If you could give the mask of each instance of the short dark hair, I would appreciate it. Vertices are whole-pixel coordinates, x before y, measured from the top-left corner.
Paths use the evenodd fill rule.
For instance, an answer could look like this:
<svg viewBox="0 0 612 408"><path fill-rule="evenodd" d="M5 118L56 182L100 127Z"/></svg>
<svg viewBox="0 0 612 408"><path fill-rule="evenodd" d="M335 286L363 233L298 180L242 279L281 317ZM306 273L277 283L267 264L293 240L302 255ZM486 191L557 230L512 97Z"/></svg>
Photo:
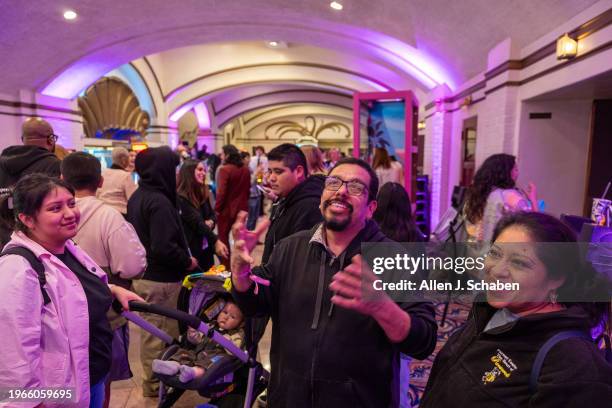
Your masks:
<svg viewBox="0 0 612 408"><path fill-rule="evenodd" d="M99 160L92 155L84 152L74 152L65 157L61 163L61 172L64 180L76 190L83 190L96 191L100 182L101 176L101 165Z"/></svg>
<svg viewBox="0 0 612 408"><path fill-rule="evenodd" d="M362 168L367 171L370 177L370 183L368 187L368 201L370 202L376 200L376 196L378 192L379 185L379 181L377 175L368 163L364 160L352 157L346 157L339 160L333 168L329 171L328 176L338 167L342 165L356 165Z"/></svg>
<svg viewBox="0 0 612 408"><path fill-rule="evenodd" d="M281 161L285 167L289 167L293 172L299 165L304 169L304 176L308 178L308 169L306 157L297 145L288 143L284 143L272 149L267 155L268 161Z"/></svg>

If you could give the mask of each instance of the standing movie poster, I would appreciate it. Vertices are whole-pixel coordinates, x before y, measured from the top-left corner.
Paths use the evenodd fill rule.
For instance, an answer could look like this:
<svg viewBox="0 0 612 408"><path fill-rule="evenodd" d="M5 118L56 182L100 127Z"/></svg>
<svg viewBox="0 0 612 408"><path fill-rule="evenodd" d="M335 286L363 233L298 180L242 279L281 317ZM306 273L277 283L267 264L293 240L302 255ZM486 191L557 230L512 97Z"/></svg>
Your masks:
<svg viewBox="0 0 612 408"><path fill-rule="evenodd" d="M373 157L375 148L385 148L390 156L394 156L404 166L405 142L405 101L377 101L372 103L368 113L368 141L366 157L370 159Z"/></svg>

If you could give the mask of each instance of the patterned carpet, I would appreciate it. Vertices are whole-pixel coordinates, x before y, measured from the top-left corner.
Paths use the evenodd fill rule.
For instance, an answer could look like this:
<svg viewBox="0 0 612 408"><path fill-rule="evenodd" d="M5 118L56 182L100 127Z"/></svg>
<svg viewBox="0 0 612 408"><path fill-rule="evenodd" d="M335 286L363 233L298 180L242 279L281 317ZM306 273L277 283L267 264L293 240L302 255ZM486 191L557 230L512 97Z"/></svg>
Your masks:
<svg viewBox="0 0 612 408"><path fill-rule="evenodd" d="M444 303L436 304L436 317L438 324L438 339L434 353L423 361L412 359L410 366L411 377L410 375L409 398L413 407L418 407L434 360L438 352L444 345L448 339L456 329L460 327L467 318L470 309L470 305L451 303L449 306L444 326L440 327L444 308Z"/></svg>

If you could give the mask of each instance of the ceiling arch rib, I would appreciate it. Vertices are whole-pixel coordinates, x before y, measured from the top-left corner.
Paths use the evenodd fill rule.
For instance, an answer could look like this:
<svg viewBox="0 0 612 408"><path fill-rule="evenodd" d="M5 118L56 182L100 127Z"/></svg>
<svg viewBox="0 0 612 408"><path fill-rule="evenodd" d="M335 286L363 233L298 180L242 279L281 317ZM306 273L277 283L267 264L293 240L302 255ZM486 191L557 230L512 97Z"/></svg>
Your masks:
<svg viewBox="0 0 612 408"><path fill-rule="evenodd" d="M194 44L206 44L218 42L254 40L262 41L271 38L281 38L287 42L307 44L338 52L347 53L364 61L372 61L388 67L407 80L416 80L423 89L430 89L441 83L454 84L454 80L438 62L434 61L421 51L399 40L378 32L348 25L325 21L316 21L317 31L302 18L300 23L291 24L266 16L254 23L252 17L242 20L214 21L209 24L202 22L180 26L160 28L153 31L123 36L91 49L82 54L66 53L65 58L70 59L59 66L49 66L47 79L38 80L36 86L43 94L65 98L72 98L82 89L113 68L143 56ZM228 25L237 29L227 30ZM202 30L202 24L206 25L206 30Z"/></svg>
<svg viewBox="0 0 612 408"><path fill-rule="evenodd" d="M390 91L395 90L391 86L376 78L363 73L349 70L344 68L321 64L305 62L284 62L282 63L266 63L232 67L224 70L202 75L178 86L165 95L164 100L168 101L172 99L183 90L193 85L197 85L199 81L204 81L213 77L238 71L244 72L245 70L275 68L310 68L337 72L360 78L364 83L368 83L382 91Z"/></svg>
<svg viewBox="0 0 612 408"><path fill-rule="evenodd" d="M172 98L167 101L169 111L174 112L186 104L190 104L199 99L206 99L207 95L247 84L254 84L295 82L299 83L316 84L352 92L359 91L371 92L387 90L378 83L371 82L358 75L341 71L319 67L282 65L284 66L273 66L245 68L227 71L213 76L207 76L174 93Z"/></svg>
<svg viewBox="0 0 612 408"><path fill-rule="evenodd" d="M302 104L307 103L331 106L352 112L352 97L341 93L330 91L311 89L297 89L293 87L288 87L283 90L276 90L248 98L219 108L215 103L215 99L211 99L211 106L214 110L217 126L221 127L226 123L237 117L241 116L247 112L271 106L291 104Z"/></svg>

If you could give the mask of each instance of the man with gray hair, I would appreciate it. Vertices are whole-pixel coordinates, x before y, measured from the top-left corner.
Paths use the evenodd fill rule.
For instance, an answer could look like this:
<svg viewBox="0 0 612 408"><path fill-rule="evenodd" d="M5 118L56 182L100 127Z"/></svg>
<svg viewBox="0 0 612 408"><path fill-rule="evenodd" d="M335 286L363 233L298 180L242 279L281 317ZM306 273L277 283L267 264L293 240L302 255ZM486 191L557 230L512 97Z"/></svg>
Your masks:
<svg viewBox="0 0 612 408"><path fill-rule="evenodd" d="M128 200L137 188L137 185L133 181L131 172L126 170L130 163L130 158L128 150L123 147L115 147L112 152L112 166L102 171L102 175L104 180L103 186L97 192L97 198L114 208L124 215L127 213L127 204Z"/></svg>
<svg viewBox="0 0 612 408"><path fill-rule="evenodd" d="M8 187L13 185L23 176L33 173L41 173L58 178L60 174L60 160L53 154L57 139L52 127L48 122L38 117L32 117L25 120L22 126L22 139L23 145L10 146L3 150L0 156L0 188Z"/></svg>

